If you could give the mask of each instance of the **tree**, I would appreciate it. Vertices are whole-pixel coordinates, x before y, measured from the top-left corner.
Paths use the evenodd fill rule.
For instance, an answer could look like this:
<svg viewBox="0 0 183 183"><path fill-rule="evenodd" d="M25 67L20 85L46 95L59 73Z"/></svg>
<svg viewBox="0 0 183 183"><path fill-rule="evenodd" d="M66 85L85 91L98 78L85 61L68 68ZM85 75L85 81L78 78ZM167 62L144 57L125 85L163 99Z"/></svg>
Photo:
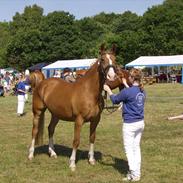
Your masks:
<svg viewBox="0 0 183 183"><path fill-rule="evenodd" d="M44 55L40 53L40 51L42 48L42 43L40 35L40 32L37 30L31 30L27 32L20 32L19 30L19 34L11 39L11 41L9 45L8 44L7 52L9 64L9 66L12 66L18 69L19 70L24 70L28 67L37 63L38 63L44 59Z"/></svg>
<svg viewBox="0 0 183 183"><path fill-rule="evenodd" d="M0 23L0 36L1 34L0 39L0 67L5 67L7 66L6 61L6 52L7 48L6 48L10 38L9 28L9 24L6 22L2 22L4 23Z"/></svg>
<svg viewBox="0 0 183 183"><path fill-rule="evenodd" d="M74 16L69 14L69 13L61 11L60 12L54 11L56 12L50 13L45 17L44 18L41 24L41 28L40 30L44 49L47 53L46 59L49 61L55 61L59 59L61 60L64 59L69 59L80 58L82 52L80 48L82 44L79 38L79 31L74 21Z"/></svg>
<svg viewBox="0 0 183 183"><path fill-rule="evenodd" d="M126 12L122 14L115 19L112 24L112 32L116 33L114 34L123 33L121 32L129 30L132 31L136 31L140 28L141 22L141 16L140 18L137 14L133 13L129 12L131 11L126 11Z"/></svg>
<svg viewBox="0 0 183 183"><path fill-rule="evenodd" d="M24 11L22 14L16 13L17 14L13 17L13 21L10 24L10 28L11 38L8 45L7 50L7 54L8 64L9 66L13 66L18 69L20 70L24 70L25 69L31 65L39 62L43 60L44 55L40 54L39 53L42 48L42 43L41 41L39 27L43 17L43 9L37 6L38 5L35 5L31 6L25 7Z"/></svg>
<svg viewBox="0 0 183 183"><path fill-rule="evenodd" d="M146 44L150 44L152 48L153 47L154 47L153 51L149 52L153 55L164 55L181 54L183 51L183 47L181 50L180 45L182 45L183 35L183 2L178 0L178 1L167 0L162 4L164 5L154 6L145 13L143 17L142 24L141 28L148 34L149 34L148 39L146 39Z"/></svg>
<svg viewBox="0 0 183 183"><path fill-rule="evenodd" d="M17 33L18 35L20 30L20 32L24 31L26 32L30 30L39 29L41 20L42 20L43 16L43 9L35 4L36 5L31 6L27 6L24 8L24 12L21 14L17 12L13 17L13 21L11 22L10 23L10 30L11 34L15 36Z"/></svg>
<svg viewBox="0 0 183 183"><path fill-rule="evenodd" d="M79 26L80 38L83 43L82 47L83 49L83 57L89 57L89 58L98 56L98 46L97 48L98 43L103 41L103 36L105 35L106 31L102 25L102 24L96 21L92 18L85 18L77 22L78 28ZM97 49L97 54L96 52Z"/></svg>

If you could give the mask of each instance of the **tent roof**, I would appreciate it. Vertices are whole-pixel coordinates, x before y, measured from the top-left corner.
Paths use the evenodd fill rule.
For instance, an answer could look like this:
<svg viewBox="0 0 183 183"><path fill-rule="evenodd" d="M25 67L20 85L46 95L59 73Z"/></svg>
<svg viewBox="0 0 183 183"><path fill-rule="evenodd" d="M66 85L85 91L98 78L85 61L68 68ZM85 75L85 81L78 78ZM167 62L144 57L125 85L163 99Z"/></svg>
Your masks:
<svg viewBox="0 0 183 183"><path fill-rule="evenodd" d="M85 59L69 60L60 60L53 63L42 68L43 70L58 69L71 68L75 69L73 68L87 68L91 66L94 62L96 62L97 59L96 58L94 59Z"/></svg>
<svg viewBox="0 0 183 183"><path fill-rule="evenodd" d="M28 68L30 71L39 70L40 70L44 67L48 65L48 63L46 63L42 62L44 63L39 63Z"/></svg>
<svg viewBox="0 0 183 183"><path fill-rule="evenodd" d="M142 56L131 62L127 64L126 63L126 67L141 66L151 67L152 66L168 66L179 65L183 65L183 55L174 55L172 56Z"/></svg>

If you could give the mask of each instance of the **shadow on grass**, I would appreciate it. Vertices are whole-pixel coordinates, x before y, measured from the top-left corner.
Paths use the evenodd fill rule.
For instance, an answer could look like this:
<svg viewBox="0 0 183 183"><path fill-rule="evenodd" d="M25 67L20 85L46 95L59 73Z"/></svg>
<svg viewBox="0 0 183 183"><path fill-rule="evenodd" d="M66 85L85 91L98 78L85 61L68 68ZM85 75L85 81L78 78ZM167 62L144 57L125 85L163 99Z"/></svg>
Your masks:
<svg viewBox="0 0 183 183"><path fill-rule="evenodd" d="M95 158L98 163L105 166L110 166L114 168L118 171L123 174L126 174L128 170L128 163L126 160L120 159L111 155L107 155L100 153L102 152L96 151L95 152ZM59 156L64 156L70 158L72 152L72 148L66 146L55 144L54 147L55 147L55 151L58 157ZM86 151L78 149L77 152L76 163L80 160L88 159L88 151ZM35 156L39 154L48 154L48 145L44 145L35 148Z"/></svg>
<svg viewBox="0 0 183 183"><path fill-rule="evenodd" d="M128 164L128 162L126 160L120 159L116 157L114 157L111 155L103 155L102 158L102 160L99 160L99 163L106 166L111 166L118 171L118 172L123 174L126 175L129 169Z"/></svg>
<svg viewBox="0 0 183 183"><path fill-rule="evenodd" d="M70 157L72 152L72 148L66 146L55 144L54 147L55 147L55 151L58 157L59 156L63 156ZM76 162L80 160L87 159L88 159L88 151L86 151L78 149L77 151ZM48 145L44 145L42 146L36 147L35 150L35 156L39 154L48 154L49 156L48 151ZM95 157L96 161L102 160L101 159L102 155L101 152L97 151L95 151Z"/></svg>

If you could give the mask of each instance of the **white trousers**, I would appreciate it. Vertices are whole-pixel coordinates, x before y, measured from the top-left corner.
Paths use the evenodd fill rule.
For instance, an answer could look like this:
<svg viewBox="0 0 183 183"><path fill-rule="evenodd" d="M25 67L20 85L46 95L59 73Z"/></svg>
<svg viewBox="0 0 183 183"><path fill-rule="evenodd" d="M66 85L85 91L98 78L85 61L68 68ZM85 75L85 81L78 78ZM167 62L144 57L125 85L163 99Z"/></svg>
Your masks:
<svg viewBox="0 0 183 183"><path fill-rule="evenodd" d="M144 129L144 120L143 120L141 121L140 121L132 123L123 123L123 137L124 147L128 162L129 168L133 176L138 177L142 176L141 175L141 153L140 144L142 133Z"/></svg>
<svg viewBox="0 0 183 183"><path fill-rule="evenodd" d="M23 114L24 110L25 100L25 96L23 95L19 95L17 96L18 98L18 103L17 110L17 114Z"/></svg>
<svg viewBox="0 0 183 183"><path fill-rule="evenodd" d="M25 85L26 94L25 95L25 101L28 101L28 93L30 86L29 85Z"/></svg>

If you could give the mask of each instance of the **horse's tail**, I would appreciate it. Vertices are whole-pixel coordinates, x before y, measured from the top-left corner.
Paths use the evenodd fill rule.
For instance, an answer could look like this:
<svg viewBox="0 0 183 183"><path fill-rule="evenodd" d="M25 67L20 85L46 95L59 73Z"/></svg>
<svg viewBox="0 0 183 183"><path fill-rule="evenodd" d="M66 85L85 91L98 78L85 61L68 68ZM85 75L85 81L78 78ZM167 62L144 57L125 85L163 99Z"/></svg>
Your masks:
<svg viewBox="0 0 183 183"><path fill-rule="evenodd" d="M44 120L45 122L44 117L45 116L43 111L39 117L38 124L38 130L37 135L35 141L35 145L42 145L43 144L43 140L44 128Z"/></svg>

